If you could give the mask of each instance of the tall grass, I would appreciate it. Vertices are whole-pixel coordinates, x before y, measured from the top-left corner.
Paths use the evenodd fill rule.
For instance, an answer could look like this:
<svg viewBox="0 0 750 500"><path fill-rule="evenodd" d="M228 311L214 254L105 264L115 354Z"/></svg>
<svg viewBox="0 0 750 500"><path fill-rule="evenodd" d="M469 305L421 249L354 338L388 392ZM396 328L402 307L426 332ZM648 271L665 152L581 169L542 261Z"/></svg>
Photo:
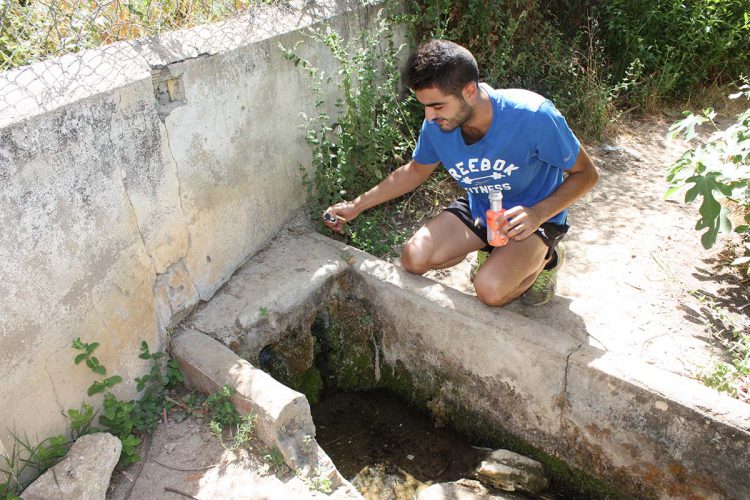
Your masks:
<svg viewBox="0 0 750 500"><path fill-rule="evenodd" d="M0 0L0 71L6 70L36 62L47 58L119 41L157 34L161 32L203 24L233 17L258 4L272 2L272 0L118 0L100 1L78 0Z"/></svg>

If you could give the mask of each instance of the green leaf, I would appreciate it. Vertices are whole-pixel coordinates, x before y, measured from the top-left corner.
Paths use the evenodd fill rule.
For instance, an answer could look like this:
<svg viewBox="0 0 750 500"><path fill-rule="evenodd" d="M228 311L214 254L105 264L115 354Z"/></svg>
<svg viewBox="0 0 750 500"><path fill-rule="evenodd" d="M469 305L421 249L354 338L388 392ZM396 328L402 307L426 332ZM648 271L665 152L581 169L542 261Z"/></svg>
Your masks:
<svg viewBox="0 0 750 500"><path fill-rule="evenodd" d="M86 351L89 355L90 354L100 346L100 343L96 342L90 344L86 344Z"/></svg>
<svg viewBox="0 0 750 500"><path fill-rule="evenodd" d="M103 382L108 388L113 386L122 381L123 379L122 377L118 375L114 375L104 380Z"/></svg>
<svg viewBox="0 0 750 500"><path fill-rule="evenodd" d="M76 365L81 364L79 363L85 359L86 359L87 355L86 353L82 353L76 356L74 361Z"/></svg>
<svg viewBox="0 0 750 500"><path fill-rule="evenodd" d="M101 382L95 382L88 388L87 392L88 396L92 396L96 394L104 392L106 388Z"/></svg>
<svg viewBox="0 0 750 500"><path fill-rule="evenodd" d="M672 186L664 193L663 198L664 200L668 199L671 195L680 190L684 186Z"/></svg>
<svg viewBox="0 0 750 500"><path fill-rule="evenodd" d="M101 365L97 365L91 370L95 373L101 375L105 375L106 373L106 369L105 367Z"/></svg>
<svg viewBox="0 0 750 500"><path fill-rule="evenodd" d="M150 359L151 356L148 345L145 341L142 341L140 349L141 349L141 353L139 356L140 359Z"/></svg>

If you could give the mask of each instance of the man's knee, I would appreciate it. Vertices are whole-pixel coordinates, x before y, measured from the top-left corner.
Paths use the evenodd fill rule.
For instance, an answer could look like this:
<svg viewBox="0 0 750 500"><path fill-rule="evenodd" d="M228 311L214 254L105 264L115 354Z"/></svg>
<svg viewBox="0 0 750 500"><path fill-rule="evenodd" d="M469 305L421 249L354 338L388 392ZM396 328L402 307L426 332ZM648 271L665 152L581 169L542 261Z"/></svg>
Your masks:
<svg viewBox="0 0 750 500"><path fill-rule="evenodd" d="M425 253L418 248L411 240L404 247L401 254L401 259L402 267L408 272L421 275L430 269L429 261Z"/></svg>
<svg viewBox="0 0 750 500"><path fill-rule="evenodd" d="M516 288L510 289L499 280L495 277L485 274L479 273L475 278L473 284L478 299L486 305L495 306L502 306L512 301L515 297Z"/></svg>

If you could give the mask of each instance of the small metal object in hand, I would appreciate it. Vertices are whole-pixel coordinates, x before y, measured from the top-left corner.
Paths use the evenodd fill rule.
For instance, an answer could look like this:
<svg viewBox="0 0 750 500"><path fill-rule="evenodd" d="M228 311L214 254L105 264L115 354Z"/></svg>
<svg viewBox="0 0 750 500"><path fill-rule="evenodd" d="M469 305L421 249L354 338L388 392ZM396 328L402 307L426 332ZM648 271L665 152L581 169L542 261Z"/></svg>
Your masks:
<svg viewBox="0 0 750 500"><path fill-rule="evenodd" d="M324 212L323 215L323 220L326 222L333 223L335 224L338 220L337 216L334 215L328 212Z"/></svg>

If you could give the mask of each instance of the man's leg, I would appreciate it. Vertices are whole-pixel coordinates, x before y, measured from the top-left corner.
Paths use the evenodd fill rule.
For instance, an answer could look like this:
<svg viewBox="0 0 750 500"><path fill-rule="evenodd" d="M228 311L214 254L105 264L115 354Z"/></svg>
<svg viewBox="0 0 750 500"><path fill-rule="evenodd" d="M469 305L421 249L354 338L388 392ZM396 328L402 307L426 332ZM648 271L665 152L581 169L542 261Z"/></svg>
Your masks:
<svg viewBox="0 0 750 500"><path fill-rule="evenodd" d="M455 215L449 212L442 212L418 230L406 244L402 252L401 259L404 269L414 274L422 274L431 269L440 269L450 267L457 264L466 257L468 253L479 249L485 246L481 239L475 234Z"/></svg>
<svg viewBox="0 0 750 500"><path fill-rule="evenodd" d="M483 303L494 306L498 306L506 304L519 296L531 286L545 265L545 258L548 248L539 236L532 235L521 241L510 240L506 246L495 248L485 262L479 269L473 282L477 296Z"/></svg>

